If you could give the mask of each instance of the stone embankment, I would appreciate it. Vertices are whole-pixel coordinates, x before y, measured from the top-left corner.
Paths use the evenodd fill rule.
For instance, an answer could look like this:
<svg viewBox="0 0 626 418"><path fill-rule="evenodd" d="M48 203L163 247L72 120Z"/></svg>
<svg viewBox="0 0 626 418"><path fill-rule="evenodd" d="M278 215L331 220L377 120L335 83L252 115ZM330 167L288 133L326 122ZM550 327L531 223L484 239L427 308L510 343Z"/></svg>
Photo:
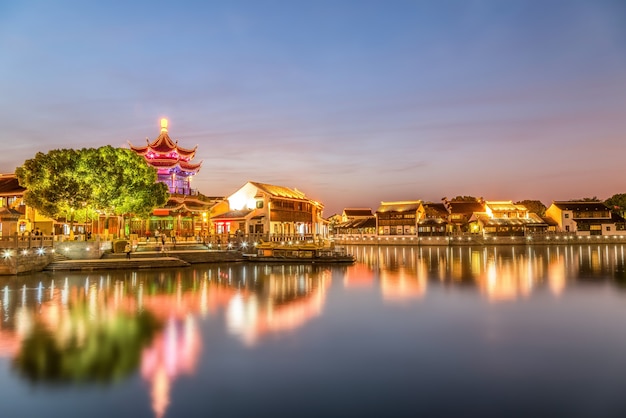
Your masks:
<svg viewBox="0 0 626 418"><path fill-rule="evenodd" d="M233 250L213 250L201 245L184 243L180 244L168 244L163 251L162 246L152 245L135 246L128 260L126 253L112 253L110 243L104 243L89 241L56 242L53 247L43 247L20 249L5 248L3 255L0 259L0 275L12 275L42 271L84 271L124 269L172 268L185 267L191 264L202 263L236 262L244 259L241 251Z"/></svg>

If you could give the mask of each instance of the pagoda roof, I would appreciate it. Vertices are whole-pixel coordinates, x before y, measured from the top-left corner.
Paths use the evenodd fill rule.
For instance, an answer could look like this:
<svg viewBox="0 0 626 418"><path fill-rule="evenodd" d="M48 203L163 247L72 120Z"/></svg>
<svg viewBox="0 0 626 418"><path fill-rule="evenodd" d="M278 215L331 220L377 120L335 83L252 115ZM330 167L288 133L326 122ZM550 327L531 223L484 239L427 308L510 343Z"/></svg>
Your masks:
<svg viewBox="0 0 626 418"><path fill-rule="evenodd" d="M152 142L146 137L146 146L135 146L129 142L130 149L139 154L142 155L150 154L151 151L156 154L169 154L174 152L179 156L187 160L191 160L195 155L197 145L192 149L182 147L178 145L178 140L174 141L168 136L167 121L168 120L164 119L161 122L161 131L159 136Z"/></svg>
<svg viewBox="0 0 626 418"><path fill-rule="evenodd" d="M177 166L184 171L198 171L202 165L202 161L198 163L190 163L192 162L181 160L180 158L175 160L165 159L151 159L147 160L149 164L156 168L174 168Z"/></svg>

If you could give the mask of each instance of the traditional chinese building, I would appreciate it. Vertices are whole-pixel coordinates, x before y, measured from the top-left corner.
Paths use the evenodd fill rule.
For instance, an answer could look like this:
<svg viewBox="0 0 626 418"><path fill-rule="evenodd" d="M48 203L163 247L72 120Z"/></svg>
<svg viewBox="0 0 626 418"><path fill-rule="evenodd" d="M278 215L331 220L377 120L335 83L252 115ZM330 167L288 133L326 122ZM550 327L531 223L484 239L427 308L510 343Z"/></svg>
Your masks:
<svg viewBox="0 0 626 418"><path fill-rule="evenodd" d="M417 226L419 215L419 209L422 203L419 199L414 201L382 202L376 213L377 231L378 235L417 235Z"/></svg>
<svg viewBox="0 0 626 418"><path fill-rule="evenodd" d="M208 212L218 199L204 196L192 187L192 179L200 170L202 162L197 163L193 162L196 153L197 145L193 148L186 148L179 145L177 140L173 142L168 133L168 119L161 119L161 128L160 135L152 141L146 138L146 146L135 146L129 142L130 149L145 158L146 162L157 170L158 181L167 185L170 193L170 198L164 207L155 209L149 221L138 219L131 220L129 233L134 233L140 236L153 234L157 230L168 235L175 234L181 237L203 234L208 227Z"/></svg>
<svg viewBox="0 0 626 418"><path fill-rule="evenodd" d="M319 202L310 199L301 191L287 187L254 182L249 182L213 208L211 220L214 234L245 234L258 237L265 240L279 240L302 239L324 237L328 236L328 224L322 217L323 205Z"/></svg>

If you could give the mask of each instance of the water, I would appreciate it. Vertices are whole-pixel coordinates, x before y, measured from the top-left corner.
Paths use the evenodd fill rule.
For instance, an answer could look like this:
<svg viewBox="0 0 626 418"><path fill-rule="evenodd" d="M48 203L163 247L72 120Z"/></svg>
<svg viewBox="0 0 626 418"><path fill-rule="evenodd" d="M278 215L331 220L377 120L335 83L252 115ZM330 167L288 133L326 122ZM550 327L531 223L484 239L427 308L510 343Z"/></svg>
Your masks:
<svg viewBox="0 0 626 418"><path fill-rule="evenodd" d="M624 245L453 248L350 247L359 260L354 266L270 266L246 264L202 265L176 270L41 274L0 278L0 417L267 417L562 416L601 417L626 416L626 281Z"/></svg>

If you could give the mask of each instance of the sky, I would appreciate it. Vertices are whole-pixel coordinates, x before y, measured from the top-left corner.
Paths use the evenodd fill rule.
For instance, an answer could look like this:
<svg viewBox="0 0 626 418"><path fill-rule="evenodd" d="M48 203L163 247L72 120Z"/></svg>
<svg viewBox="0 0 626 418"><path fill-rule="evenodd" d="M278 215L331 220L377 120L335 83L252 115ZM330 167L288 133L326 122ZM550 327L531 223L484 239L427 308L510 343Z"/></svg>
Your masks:
<svg viewBox="0 0 626 418"><path fill-rule="evenodd" d="M440 201L443 196L471 195L489 200L537 199L548 205L553 201L596 196L603 199L626 190L626 2L621 0L457 0L318 0L94 1L0 0L0 138L4 149L0 154L0 172L9 173L39 152L61 148L142 145L158 136L162 117L169 119L169 135L185 148L198 147L194 162L203 161L193 186L207 196L228 196L250 180L295 188L325 205L324 216L340 213L346 207L378 207L381 201L413 200Z"/></svg>

